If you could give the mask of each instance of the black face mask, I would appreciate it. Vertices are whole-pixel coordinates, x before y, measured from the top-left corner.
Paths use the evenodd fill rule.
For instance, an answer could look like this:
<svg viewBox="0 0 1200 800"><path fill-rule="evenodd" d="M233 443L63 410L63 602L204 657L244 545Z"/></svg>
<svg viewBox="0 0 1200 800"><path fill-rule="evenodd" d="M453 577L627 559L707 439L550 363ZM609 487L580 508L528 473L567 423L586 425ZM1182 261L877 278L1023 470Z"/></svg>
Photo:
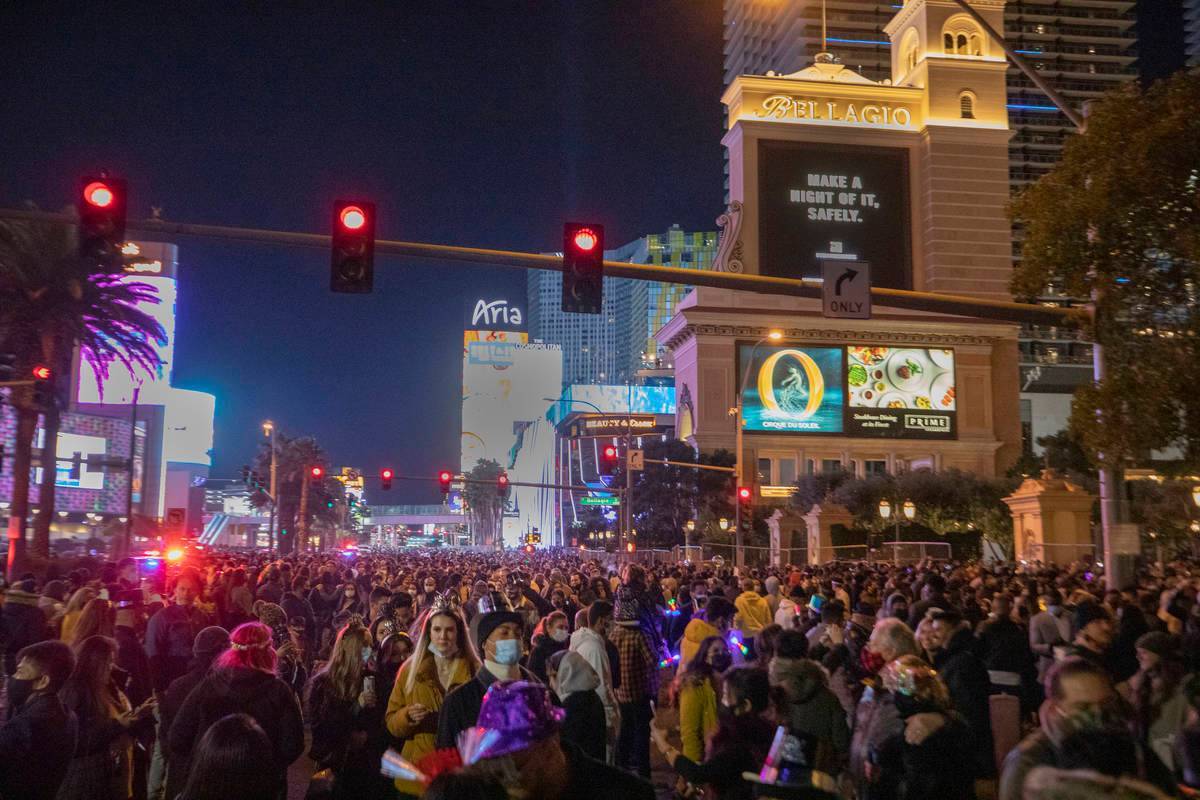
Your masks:
<svg viewBox="0 0 1200 800"><path fill-rule="evenodd" d="M713 670L719 673L723 673L732 666L732 656L728 653L722 653L712 658L710 664Z"/></svg>
<svg viewBox="0 0 1200 800"><path fill-rule="evenodd" d="M908 608L904 606L897 606L893 608L892 617L905 620L908 618Z"/></svg>
<svg viewBox="0 0 1200 800"><path fill-rule="evenodd" d="M732 707L728 706L723 703L718 703L717 709L719 719L723 721L730 721L736 718L738 714L736 707Z"/></svg>
<svg viewBox="0 0 1200 800"><path fill-rule="evenodd" d="M7 691L9 704L14 709L20 709L27 701L33 693L33 685L36 679L20 679L10 675L7 680Z"/></svg>

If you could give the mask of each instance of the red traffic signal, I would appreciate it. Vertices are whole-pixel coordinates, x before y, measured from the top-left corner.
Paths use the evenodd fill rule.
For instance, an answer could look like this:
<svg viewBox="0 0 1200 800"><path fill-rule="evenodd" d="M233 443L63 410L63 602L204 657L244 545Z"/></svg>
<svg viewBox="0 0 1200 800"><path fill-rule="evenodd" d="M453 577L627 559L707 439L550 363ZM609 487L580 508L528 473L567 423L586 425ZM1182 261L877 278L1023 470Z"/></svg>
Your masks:
<svg viewBox="0 0 1200 800"><path fill-rule="evenodd" d="M346 200L335 203L333 211L330 287L333 292L348 293L371 293L373 286L373 265L376 223L374 203L358 200Z"/></svg>
<svg viewBox="0 0 1200 800"><path fill-rule="evenodd" d="M324 469L319 466L313 466L310 470L310 474L312 478L317 479L323 477L324 473Z"/></svg>
<svg viewBox="0 0 1200 800"><path fill-rule="evenodd" d="M52 374L51 369L45 365L37 365L32 370L33 377L38 380L49 380Z"/></svg>
<svg viewBox="0 0 1200 800"><path fill-rule="evenodd" d="M566 223L564 227L562 311L567 312L597 314L602 313L604 240L603 226L589 223Z"/></svg>
<svg viewBox="0 0 1200 800"><path fill-rule="evenodd" d="M744 504L749 504L752 498L752 490L748 487L743 486L738 488L737 493L738 501Z"/></svg>
<svg viewBox="0 0 1200 800"><path fill-rule="evenodd" d="M444 497L449 495L451 481L453 476L451 472L443 469L438 475L439 487Z"/></svg>
<svg viewBox="0 0 1200 800"><path fill-rule="evenodd" d="M394 475L393 469L388 468L382 469L380 474L381 482L381 490L390 490L392 487L392 482Z"/></svg>
<svg viewBox="0 0 1200 800"><path fill-rule="evenodd" d="M120 269L121 248L124 243L127 207L126 184L124 180L103 176L86 176L81 181L76 203L79 220L79 254L81 258L114 271Z"/></svg>
<svg viewBox="0 0 1200 800"><path fill-rule="evenodd" d="M598 466L598 474L603 477L611 477L615 474L618 463L619 450L616 445L609 444L603 446L600 451Z"/></svg>
<svg viewBox="0 0 1200 800"><path fill-rule="evenodd" d="M499 496L503 498L507 497L509 489L509 480L507 474L502 472L497 476L497 491Z"/></svg>

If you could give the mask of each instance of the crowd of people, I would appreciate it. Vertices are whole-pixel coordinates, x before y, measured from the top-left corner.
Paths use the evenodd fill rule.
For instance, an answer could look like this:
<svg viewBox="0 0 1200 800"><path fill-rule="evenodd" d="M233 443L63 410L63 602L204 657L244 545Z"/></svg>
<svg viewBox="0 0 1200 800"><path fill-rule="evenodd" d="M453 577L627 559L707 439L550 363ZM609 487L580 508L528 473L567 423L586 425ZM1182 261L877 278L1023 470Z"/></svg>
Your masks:
<svg viewBox="0 0 1200 800"><path fill-rule="evenodd" d="M89 562L18 577L3 586L0 645L7 681L0 702L0 800L193 800L284 797L303 763L309 798L646 798L656 797L1048 800L1079 797L1163 798L1200 788L1200 564L1144 565L1134 587L1108 591L1092 565L877 564L849 563L733 569L723 563L620 564L588 560L572 550L491 553L415 550L389 553L270 555L229 552L192 553L182 568L143 575L138 561Z"/></svg>

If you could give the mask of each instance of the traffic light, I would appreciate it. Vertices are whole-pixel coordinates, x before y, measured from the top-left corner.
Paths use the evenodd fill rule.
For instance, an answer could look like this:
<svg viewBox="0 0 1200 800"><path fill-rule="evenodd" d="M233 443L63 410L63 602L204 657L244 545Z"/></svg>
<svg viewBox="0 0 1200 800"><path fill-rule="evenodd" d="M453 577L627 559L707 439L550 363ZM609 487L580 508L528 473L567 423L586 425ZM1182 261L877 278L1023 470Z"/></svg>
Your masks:
<svg viewBox="0 0 1200 800"><path fill-rule="evenodd" d="M326 501L326 508L330 510L334 509L335 503L332 499L330 499Z"/></svg>
<svg viewBox="0 0 1200 800"><path fill-rule="evenodd" d="M448 497L452 477L452 473L446 470L442 470L438 475L439 486L444 499Z"/></svg>
<svg viewBox="0 0 1200 800"><path fill-rule="evenodd" d="M34 382L32 400L35 408L46 408L54 399L53 375L51 369L47 366L39 364L32 369L31 374Z"/></svg>
<svg viewBox="0 0 1200 800"><path fill-rule="evenodd" d="M611 478L615 475L618 463L618 449L616 445L606 444L601 447L598 465L598 474L602 477L607 477Z"/></svg>
<svg viewBox="0 0 1200 800"><path fill-rule="evenodd" d="M331 291L339 293L371 293L373 286L373 264L376 224L374 203L357 200L347 200L335 203L333 212L331 274Z"/></svg>
<svg viewBox="0 0 1200 800"><path fill-rule="evenodd" d="M107 265L115 270L120 263L121 251L125 236L127 204L125 180L102 176L87 176L81 180L76 202L79 219L79 256L89 262Z"/></svg>
<svg viewBox="0 0 1200 800"><path fill-rule="evenodd" d="M509 491L509 480L507 474L502 471L497 478L497 494L502 499L507 499Z"/></svg>
<svg viewBox="0 0 1200 800"><path fill-rule="evenodd" d="M739 504L744 510L751 506L753 495L752 488L745 486L739 486L737 489L737 500Z"/></svg>
<svg viewBox="0 0 1200 800"><path fill-rule="evenodd" d="M562 310L566 312L600 314L602 310L603 292L603 268L604 244L603 227L595 224L565 223L564 228Z"/></svg>
<svg viewBox="0 0 1200 800"><path fill-rule="evenodd" d="M310 474L312 479L317 480L321 479L324 475L324 469L319 466L312 466L310 469Z"/></svg>
<svg viewBox="0 0 1200 800"><path fill-rule="evenodd" d="M380 473L381 483L381 490L389 490L392 488L392 484L394 473L392 469L388 468L384 468Z"/></svg>

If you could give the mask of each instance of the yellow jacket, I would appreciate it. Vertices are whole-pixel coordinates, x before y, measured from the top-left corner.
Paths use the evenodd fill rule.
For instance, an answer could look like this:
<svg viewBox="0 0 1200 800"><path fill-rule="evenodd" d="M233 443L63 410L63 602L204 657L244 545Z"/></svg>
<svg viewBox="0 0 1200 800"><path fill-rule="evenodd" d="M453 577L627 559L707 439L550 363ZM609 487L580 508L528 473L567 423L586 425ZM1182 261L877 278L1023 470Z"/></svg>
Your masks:
<svg viewBox="0 0 1200 800"><path fill-rule="evenodd" d="M718 725L717 704L716 694L712 684L709 680L697 682L688 681L682 686L679 693L680 729L683 755L699 764L704 760L706 739Z"/></svg>
<svg viewBox="0 0 1200 800"><path fill-rule="evenodd" d="M680 659L678 669L681 673L698 652L701 644L708 637L720 635L719 629L698 617L693 617L687 625L680 643Z"/></svg>
<svg viewBox="0 0 1200 800"><path fill-rule="evenodd" d="M767 600L755 592L749 591L739 595L735 602L737 613L738 627L746 637L754 637L765 627L773 623L773 617Z"/></svg>
<svg viewBox="0 0 1200 800"><path fill-rule="evenodd" d="M447 693L473 678L469 662L464 658L457 658L450 688L443 690L438 677L434 657L428 653L423 653L419 664L417 678L411 693L406 690L409 672L416 656L406 661L401 667L388 702L385 718L387 728L393 736L405 739L401 753L403 757L414 764L435 749L438 718L438 712ZM417 702L431 711L420 724L414 725L407 716L407 708ZM419 783L396 780L396 786L402 792L420 796L425 788Z"/></svg>

